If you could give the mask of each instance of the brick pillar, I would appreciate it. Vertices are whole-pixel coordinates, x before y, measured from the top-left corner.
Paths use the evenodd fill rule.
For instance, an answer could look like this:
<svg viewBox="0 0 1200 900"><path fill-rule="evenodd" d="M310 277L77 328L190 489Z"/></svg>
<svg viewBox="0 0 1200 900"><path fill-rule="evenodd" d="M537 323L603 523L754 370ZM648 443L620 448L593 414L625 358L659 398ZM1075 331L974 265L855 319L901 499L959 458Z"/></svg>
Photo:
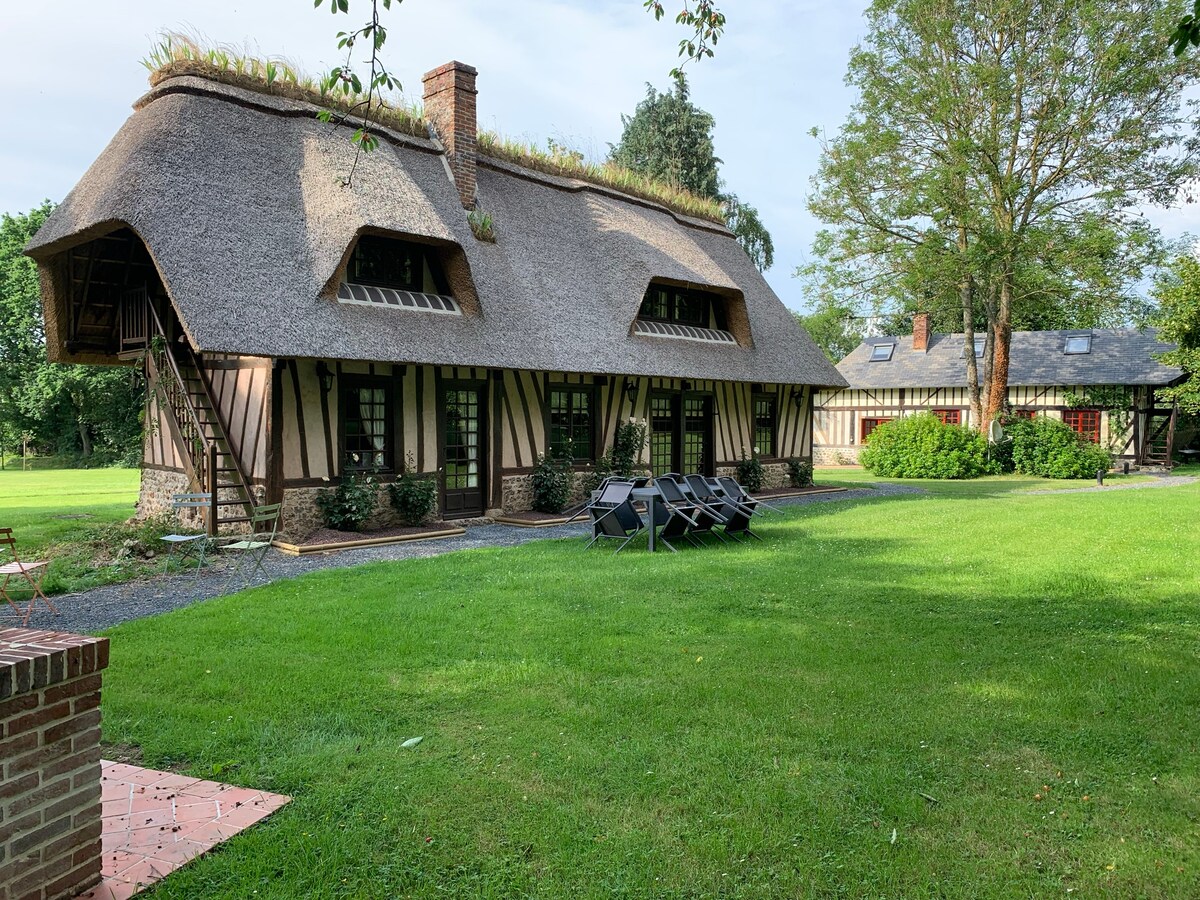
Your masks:
<svg viewBox="0 0 1200 900"><path fill-rule="evenodd" d="M913 323L913 350L920 352L927 352L931 335L930 328L930 315L927 313L919 313L914 316Z"/></svg>
<svg viewBox="0 0 1200 900"><path fill-rule="evenodd" d="M474 209L476 198L477 123L476 112L476 68L453 60L423 75L425 114L446 150L452 175L464 209Z"/></svg>
<svg viewBox="0 0 1200 900"><path fill-rule="evenodd" d="M98 882L101 874L100 672L108 665L109 639L17 628L0 629L0 883L0 897L4 900L53 900L70 897Z"/></svg>

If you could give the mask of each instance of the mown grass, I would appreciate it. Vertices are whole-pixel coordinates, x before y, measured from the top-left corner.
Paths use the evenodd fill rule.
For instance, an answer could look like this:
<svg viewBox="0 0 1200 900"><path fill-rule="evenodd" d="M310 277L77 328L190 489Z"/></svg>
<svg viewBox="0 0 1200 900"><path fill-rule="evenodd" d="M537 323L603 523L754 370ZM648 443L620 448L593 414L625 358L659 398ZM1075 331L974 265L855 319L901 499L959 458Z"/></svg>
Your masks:
<svg viewBox="0 0 1200 900"><path fill-rule="evenodd" d="M64 469L47 466L24 471L18 468L0 471L0 527L12 527L22 559L44 558L51 561L43 586L50 594L127 580L162 570L165 560L160 556L148 561L137 552L142 549L162 550L157 538L162 533L165 522L126 526L122 524L133 515L140 480L137 468ZM133 542L127 549L125 541Z"/></svg>
<svg viewBox="0 0 1200 900"><path fill-rule="evenodd" d="M1200 488L1051 495L929 495L804 506L762 525L763 543L672 554L585 552L576 540L314 574L116 628L104 691L105 739L141 745L147 762L291 794L291 805L161 883L153 897L881 897L1200 896L1200 778L1195 711L1200 705L1200 589L1192 562L1200 551L1195 518Z"/></svg>
<svg viewBox="0 0 1200 900"><path fill-rule="evenodd" d="M961 480L942 480L885 478L874 475L863 468L817 468L814 472L814 481L823 486L857 488L880 482L913 486L939 496L981 498L1036 491L1057 491L1097 486L1095 479L1047 479L1013 474L990 476ZM1125 475L1112 473L1105 476L1105 485L1112 486L1126 484L1148 483L1154 480L1154 476L1135 474Z"/></svg>

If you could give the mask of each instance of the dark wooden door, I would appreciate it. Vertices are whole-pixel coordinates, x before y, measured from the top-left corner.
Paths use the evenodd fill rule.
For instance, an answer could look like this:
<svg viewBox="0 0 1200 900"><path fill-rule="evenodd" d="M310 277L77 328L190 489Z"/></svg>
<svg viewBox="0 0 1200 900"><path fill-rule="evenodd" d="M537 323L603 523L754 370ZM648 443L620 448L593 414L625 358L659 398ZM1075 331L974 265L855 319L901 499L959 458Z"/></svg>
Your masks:
<svg viewBox="0 0 1200 900"><path fill-rule="evenodd" d="M674 392L656 392L650 396L650 461L653 474L660 475L669 472L711 475L715 473L714 440L714 401L712 395Z"/></svg>
<svg viewBox="0 0 1200 900"><path fill-rule="evenodd" d="M486 482L486 466L485 391L483 383L461 384L447 383L441 388L441 434L443 477L443 518L448 519L481 516L485 510Z"/></svg>
<svg viewBox="0 0 1200 900"><path fill-rule="evenodd" d="M682 398L682 425L680 471L685 474L698 473L708 476L715 474L713 454L714 441L713 398L707 395L692 395L684 394Z"/></svg>

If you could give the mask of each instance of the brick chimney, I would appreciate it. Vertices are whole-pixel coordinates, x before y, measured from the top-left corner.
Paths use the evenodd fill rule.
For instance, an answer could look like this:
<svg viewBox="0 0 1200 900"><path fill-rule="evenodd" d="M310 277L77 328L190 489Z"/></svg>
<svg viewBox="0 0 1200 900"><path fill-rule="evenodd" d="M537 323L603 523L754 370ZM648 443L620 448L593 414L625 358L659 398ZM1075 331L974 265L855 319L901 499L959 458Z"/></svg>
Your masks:
<svg viewBox="0 0 1200 900"><path fill-rule="evenodd" d="M477 127L476 110L476 85L477 69L457 61L451 61L423 75L425 114L446 150L450 169L464 208L472 210L475 206L476 182Z"/></svg>
<svg viewBox="0 0 1200 900"><path fill-rule="evenodd" d="M923 352L928 352L929 340L931 335L930 330L930 315L927 313L918 313L914 315L913 324L913 338L912 347L914 351Z"/></svg>

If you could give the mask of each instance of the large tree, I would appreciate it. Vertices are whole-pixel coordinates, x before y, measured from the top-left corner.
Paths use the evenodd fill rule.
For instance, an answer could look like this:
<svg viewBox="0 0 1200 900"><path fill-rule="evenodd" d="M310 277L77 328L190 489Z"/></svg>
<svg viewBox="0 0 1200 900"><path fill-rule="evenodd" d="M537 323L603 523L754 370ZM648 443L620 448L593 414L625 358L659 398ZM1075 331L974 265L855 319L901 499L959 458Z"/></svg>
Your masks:
<svg viewBox="0 0 1200 900"><path fill-rule="evenodd" d="M961 320L963 331L985 328L984 391L973 403L981 426L1000 412L1007 398L1010 334L1016 324L1096 324L1126 318L1137 294L1133 289L1158 246L1156 235L1134 211L1140 203L1173 203L1183 185L1200 171L1197 147L1181 92L1200 78L1200 63L1170 55L1161 37L1175 10L1168 0L1123 4L1075 0L875 0L867 14L867 36L852 53L847 79L861 95L841 133L826 143L811 206L829 226L815 246L838 288L856 287L876 306L928 306ZM967 353L965 381L974 388L976 360Z"/></svg>
<svg viewBox="0 0 1200 900"><path fill-rule="evenodd" d="M76 455L93 462L137 462L141 435L142 385L132 368L50 364L47 359L39 284L35 264L21 252L53 209L47 201L27 214L0 216L0 438L10 451L14 442L27 435L43 452Z"/></svg>
<svg viewBox="0 0 1200 900"><path fill-rule="evenodd" d="M647 84L647 93L632 115L622 117L623 131L620 141L611 147L610 161L652 178L681 187L699 196L716 199L723 204L727 224L760 271L770 268L774 260L773 242L756 209L733 193L724 191L713 141L715 117L692 103L686 76L676 72L672 89L661 93Z"/></svg>
<svg viewBox="0 0 1200 900"><path fill-rule="evenodd" d="M808 313L795 313L797 321L832 363L838 363L860 343L863 337L862 319L858 317L852 307L827 300Z"/></svg>
<svg viewBox="0 0 1200 900"><path fill-rule="evenodd" d="M1180 385L1159 392L1163 397L1179 404L1181 409L1194 415L1200 415L1200 263L1193 254L1180 255L1161 276L1155 287L1154 296L1160 306L1153 320L1160 326L1162 339L1174 343L1177 348L1161 357L1164 362L1182 368L1186 377Z"/></svg>

